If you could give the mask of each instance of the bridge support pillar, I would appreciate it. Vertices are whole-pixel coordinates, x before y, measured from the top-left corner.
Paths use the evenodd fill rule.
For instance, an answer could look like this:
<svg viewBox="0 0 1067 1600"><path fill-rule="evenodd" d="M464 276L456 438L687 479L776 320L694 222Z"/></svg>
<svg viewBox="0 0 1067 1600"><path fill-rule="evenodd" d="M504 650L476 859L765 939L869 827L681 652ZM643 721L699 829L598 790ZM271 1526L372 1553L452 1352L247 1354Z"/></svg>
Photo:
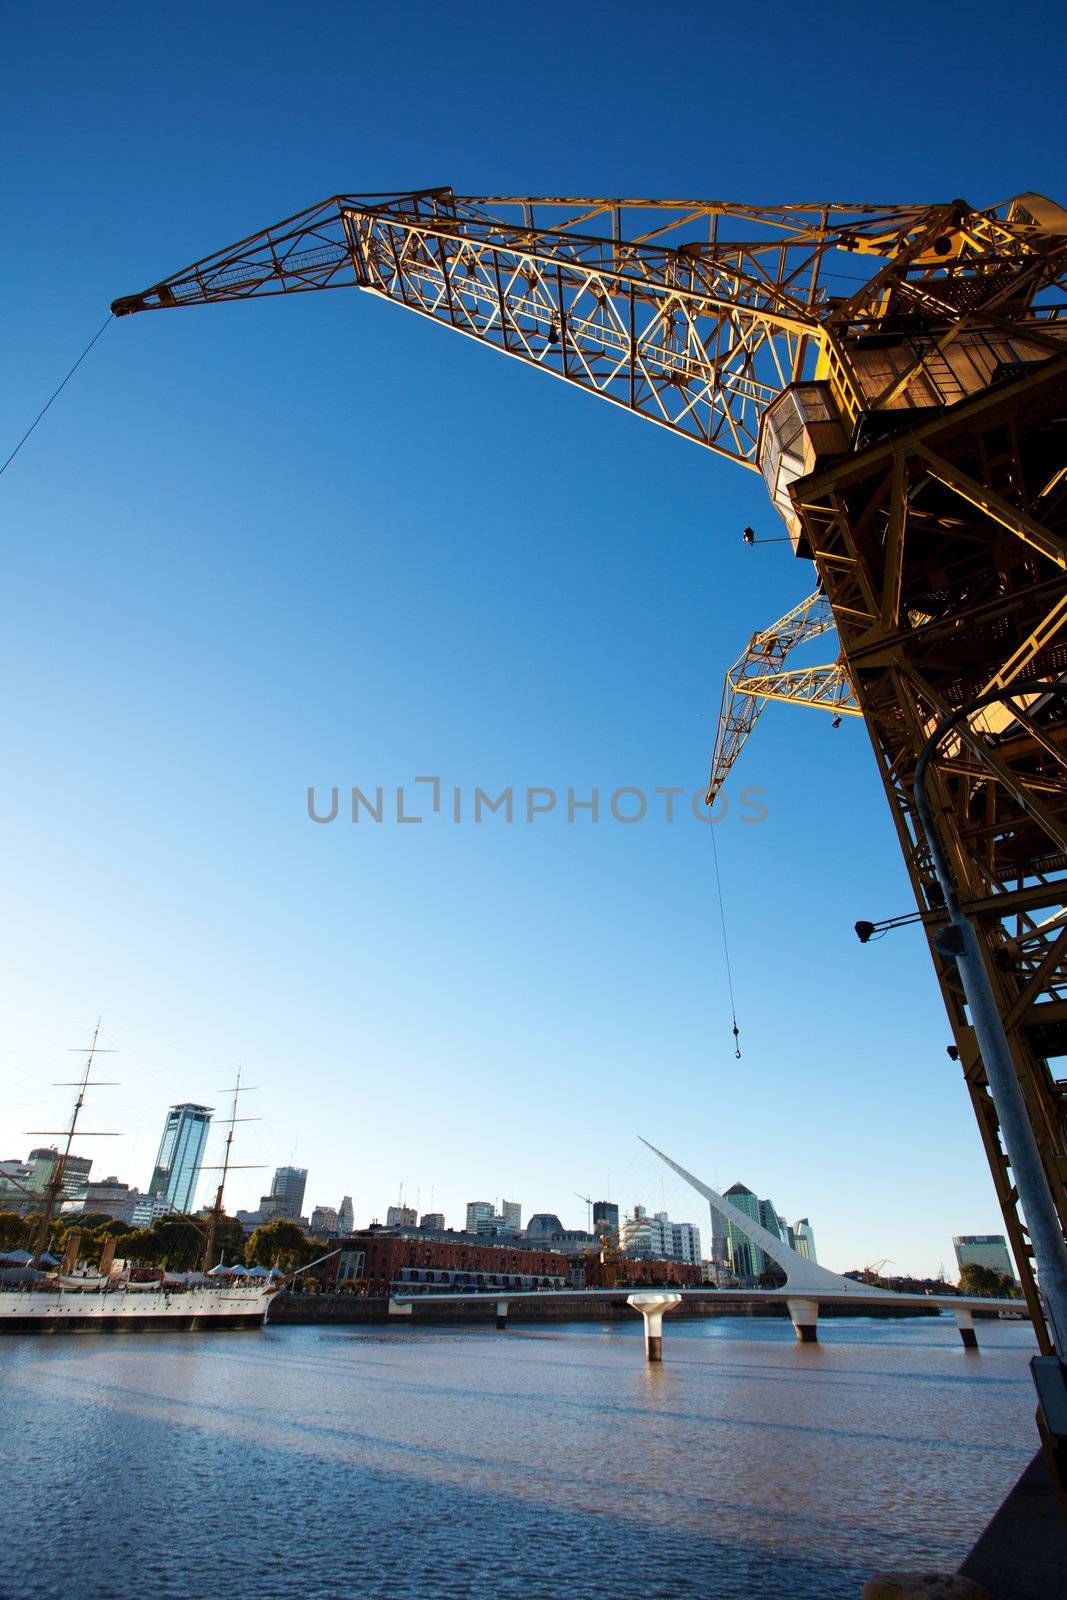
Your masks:
<svg viewBox="0 0 1067 1600"><path fill-rule="evenodd" d="M496 1302L496 1328L500 1331L506 1331L507 1327L508 1305L508 1301L501 1300Z"/></svg>
<svg viewBox="0 0 1067 1600"><path fill-rule="evenodd" d="M674 1293L638 1293L627 1296L627 1304L642 1314L644 1322L646 1357L650 1363L662 1362L662 1318L664 1313L673 1309L681 1303L682 1295Z"/></svg>
<svg viewBox="0 0 1067 1600"><path fill-rule="evenodd" d="M787 1309L793 1324L797 1340L806 1343L818 1343L818 1301L814 1299L790 1298L786 1300Z"/></svg>
<svg viewBox="0 0 1067 1600"><path fill-rule="evenodd" d="M969 1310L959 1309L954 1309L954 1315L964 1348L970 1350L978 1350L978 1344L976 1331L974 1327L972 1314Z"/></svg>

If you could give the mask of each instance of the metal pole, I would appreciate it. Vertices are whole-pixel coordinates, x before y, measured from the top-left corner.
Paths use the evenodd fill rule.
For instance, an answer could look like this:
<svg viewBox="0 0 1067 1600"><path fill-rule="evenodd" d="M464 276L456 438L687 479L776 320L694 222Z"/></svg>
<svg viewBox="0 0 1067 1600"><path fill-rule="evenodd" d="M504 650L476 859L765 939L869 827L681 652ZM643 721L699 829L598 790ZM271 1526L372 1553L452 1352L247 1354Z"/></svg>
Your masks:
<svg viewBox="0 0 1067 1600"><path fill-rule="evenodd" d="M957 888L939 836L925 786L927 768L935 750L946 734L982 707L1033 693L1067 694L1067 686L1058 682L1035 682L982 696L938 724L922 751L915 772L914 797L951 925L934 941L940 952L956 961L1030 1239L1040 1287L1045 1300L1053 1343L1061 1360L1067 1350L1067 1245L1047 1180L1011 1052L973 924L960 908Z"/></svg>

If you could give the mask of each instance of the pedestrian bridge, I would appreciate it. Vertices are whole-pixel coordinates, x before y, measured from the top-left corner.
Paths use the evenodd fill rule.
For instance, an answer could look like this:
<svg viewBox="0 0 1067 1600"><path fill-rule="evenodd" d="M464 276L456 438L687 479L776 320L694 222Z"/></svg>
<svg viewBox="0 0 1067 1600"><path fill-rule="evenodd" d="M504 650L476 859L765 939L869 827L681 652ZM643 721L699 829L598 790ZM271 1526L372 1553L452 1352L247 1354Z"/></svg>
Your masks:
<svg viewBox="0 0 1067 1600"><path fill-rule="evenodd" d="M785 1305L799 1341L817 1343L819 1306L848 1304L851 1308L869 1307L871 1311L890 1306L900 1311L936 1308L952 1311L965 1348L978 1349L973 1317L975 1312L1007 1312L1028 1318L1025 1301L966 1296L904 1294L857 1282L808 1260L647 1141L642 1140L661 1160L707 1200L712 1209L764 1251L785 1272L785 1284L775 1289L722 1289L714 1287L629 1291L624 1288L585 1290L539 1290L503 1293L479 1291L392 1295L388 1306L391 1315L410 1315L415 1304L428 1297L439 1303L496 1304L496 1327L506 1329L510 1304L530 1299L624 1300L645 1319L646 1353L650 1361L662 1360L662 1318L689 1298L712 1301L717 1305L748 1305L768 1301Z"/></svg>

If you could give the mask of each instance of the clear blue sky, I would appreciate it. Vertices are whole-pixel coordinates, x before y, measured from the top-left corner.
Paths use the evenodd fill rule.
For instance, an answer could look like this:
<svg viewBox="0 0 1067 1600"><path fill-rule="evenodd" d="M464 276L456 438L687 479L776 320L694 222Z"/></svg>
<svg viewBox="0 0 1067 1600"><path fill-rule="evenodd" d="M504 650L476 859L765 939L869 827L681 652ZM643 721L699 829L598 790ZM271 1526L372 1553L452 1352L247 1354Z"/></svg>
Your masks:
<svg viewBox="0 0 1067 1600"><path fill-rule="evenodd" d="M922 938L908 930L861 949L851 923L910 909L905 876L863 728L780 707L768 713L736 776L765 790L768 821L718 829L744 1059L733 1059L709 835L687 816L672 824L311 825L306 786L394 787L429 772L461 787L701 785L726 668L749 635L809 589L812 570L781 547L744 548L741 526L779 532L758 478L364 295L342 292L116 322L0 483L4 541L3 1157L26 1150L25 1129L61 1125L74 1046L101 1012L117 1054L86 1124L125 1133L88 1154L144 1186L169 1100L213 1102L240 1061L259 1093L232 1204L251 1203L278 1162L309 1167L309 1204L352 1193L362 1223L404 1191L458 1221L466 1199L505 1196L583 1222L577 1191L706 1219L634 1140L639 1132L723 1186L740 1177L790 1216L810 1215L822 1258L841 1268L879 1259L924 1272L951 1258L951 1234L1001 1228ZM38 5L9 13L0 128L8 219L0 440L9 447L106 313L108 302L331 193L450 184L463 193L681 194L753 200L997 200L1031 187L1063 197L1056 10L1031 3L989 13L904 5L649 9L617 2L535 15L488 6L249 8Z"/></svg>

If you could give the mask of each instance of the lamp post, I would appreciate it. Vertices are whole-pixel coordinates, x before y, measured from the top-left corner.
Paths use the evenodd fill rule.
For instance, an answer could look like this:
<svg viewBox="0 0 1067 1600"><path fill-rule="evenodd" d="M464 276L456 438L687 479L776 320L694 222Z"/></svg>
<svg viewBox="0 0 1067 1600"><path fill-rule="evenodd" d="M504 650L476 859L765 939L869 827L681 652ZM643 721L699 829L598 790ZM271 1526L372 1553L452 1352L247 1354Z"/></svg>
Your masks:
<svg viewBox="0 0 1067 1600"><path fill-rule="evenodd" d="M1067 694L1067 683L1041 681L987 693L938 723L922 751L915 770L914 797L950 922L934 941L938 950L956 961L1030 1239L1039 1282L1046 1305L1053 1342L1061 1362L1067 1352L1067 1245L1041 1160L1008 1042L973 925L960 906L957 888L939 836L925 786L927 767L937 747L947 734L981 708L1031 694Z"/></svg>

